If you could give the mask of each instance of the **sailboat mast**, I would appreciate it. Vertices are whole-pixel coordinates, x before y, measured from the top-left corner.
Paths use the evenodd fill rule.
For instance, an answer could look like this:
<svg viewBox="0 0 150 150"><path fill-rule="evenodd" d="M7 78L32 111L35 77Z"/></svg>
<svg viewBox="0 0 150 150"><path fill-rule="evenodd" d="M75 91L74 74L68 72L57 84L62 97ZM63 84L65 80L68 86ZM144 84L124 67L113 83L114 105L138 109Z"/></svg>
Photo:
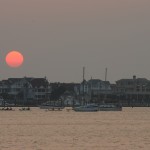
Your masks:
<svg viewBox="0 0 150 150"><path fill-rule="evenodd" d="M107 100L106 88L107 75L107 68L105 68L105 90L104 103L105 103L106 98Z"/></svg>
<svg viewBox="0 0 150 150"><path fill-rule="evenodd" d="M85 74L85 67L83 67L83 80L84 82Z"/></svg>
<svg viewBox="0 0 150 150"><path fill-rule="evenodd" d="M83 67L83 100L84 104L85 102L84 90L85 82L84 84L85 80L85 67Z"/></svg>
<svg viewBox="0 0 150 150"><path fill-rule="evenodd" d="M107 80L107 67L105 70L105 83Z"/></svg>
<svg viewBox="0 0 150 150"><path fill-rule="evenodd" d="M83 67L83 96L84 94L84 87L85 75L85 67Z"/></svg>

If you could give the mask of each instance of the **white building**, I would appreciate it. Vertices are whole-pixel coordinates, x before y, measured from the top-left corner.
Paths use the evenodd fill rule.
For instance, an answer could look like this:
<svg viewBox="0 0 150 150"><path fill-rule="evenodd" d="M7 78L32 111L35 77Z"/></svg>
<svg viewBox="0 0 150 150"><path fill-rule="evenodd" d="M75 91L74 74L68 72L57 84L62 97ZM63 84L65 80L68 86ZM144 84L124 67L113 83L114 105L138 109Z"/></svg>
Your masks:
<svg viewBox="0 0 150 150"><path fill-rule="evenodd" d="M93 79L86 81L86 80L80 84L80 94L83 95L87 95L85 94L89 95L93 94L96 95L103 94L107 92L107 93L111 92L111 86L109 82L110 81L103 81L99 79Z"/></svg>

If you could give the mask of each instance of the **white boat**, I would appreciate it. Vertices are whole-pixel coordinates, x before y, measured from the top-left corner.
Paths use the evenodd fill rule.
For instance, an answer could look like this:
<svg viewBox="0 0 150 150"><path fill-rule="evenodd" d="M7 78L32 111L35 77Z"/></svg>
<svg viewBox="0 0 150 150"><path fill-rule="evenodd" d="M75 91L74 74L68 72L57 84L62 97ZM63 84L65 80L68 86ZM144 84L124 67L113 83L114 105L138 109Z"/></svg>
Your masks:
<svg viewBox="0 0 150 150"><path fill-rule="evenodd" d="M78 111L83 112L92 112L100 110L99 109L98 105L94 104L86 104L88 105L84 105L76 107L73 108L74 111L77 111L80 112Z"/></svg>
<svg viewBox="0 0 150 150"><path fill-rule="evenodd" d="M102 104L104 105L100 105L99 108L100 111L122 111L122 106L118 104Z"/></svg>

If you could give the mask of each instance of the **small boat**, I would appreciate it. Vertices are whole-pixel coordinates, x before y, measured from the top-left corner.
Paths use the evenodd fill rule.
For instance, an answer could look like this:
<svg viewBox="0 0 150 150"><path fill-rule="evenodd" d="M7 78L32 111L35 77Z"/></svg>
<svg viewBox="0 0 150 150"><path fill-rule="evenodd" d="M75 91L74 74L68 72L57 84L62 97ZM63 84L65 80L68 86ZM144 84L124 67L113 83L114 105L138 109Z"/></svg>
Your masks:
<svg viewBox="0 0 150 150"><path fill-rule="evenodd" d="M39 108L41 109L54 110L61 110L65 108L63 106L59 106L47 105L40 105Z"/></svg>
<svg viewBox="0 0 150 150"><path fill-rule="evenodd" d="M99 109L98 105L94 104L86 104L88 105L84 105L76 107L73 108L74 111L83 112L92 112L99 111Z"/></svg>
<svg viewBox="0 0 150 150"><path fill-rule="evenodd" d="M122 106L118 104L102 104L104 105L100 105L99 108L100 111L122 111Z"/></svg>
<svg viewBox="0 0 150 150"><path fill-rule="evenodd" d="M5 111L16 111L10 107L4 107L0 109L0 110Z"/></svg>

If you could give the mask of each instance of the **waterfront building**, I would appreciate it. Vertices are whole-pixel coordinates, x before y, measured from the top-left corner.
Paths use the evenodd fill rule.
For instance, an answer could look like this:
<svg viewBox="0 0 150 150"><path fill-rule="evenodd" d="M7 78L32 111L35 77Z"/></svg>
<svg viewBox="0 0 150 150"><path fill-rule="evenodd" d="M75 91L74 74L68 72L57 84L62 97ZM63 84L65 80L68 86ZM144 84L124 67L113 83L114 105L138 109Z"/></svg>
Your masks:
<svg viewBox="0 0 150 150"><path fill-rule="evenodd" d="M150 81L148 79L144 78L136 78L136 76L132 76L134 77L130 79L121 79L117 81L116 82L116 86L115 90L117 91L114 91L118 97L118 98L122 100L123 105L133 105L142 106L149 105L150 103Z"/></svg>
<svg viewBox="0 0 150 150"><path fill-rule="evenodd" d="M102 102L103 98L104 100L105 95L109 95L112 94L111 85L109 81L103 81L99 79L91 79L87 81L85 80L80 83L81 84L75 87L75 92L77 96L78 94L78 99L80 99L81 103L82 103L86 102L84 103L95 102Z"/></svg>
<svg viewBox="0 0 150 150"><path fill-rule="evenodd" d="M9 78L6 80L2 80L0 83L0 95L1 95L7 99L8 101L12 101L16 103L38 103L42 101L48 100L50 97L51 92L51 88L49 84L49 83L46 78L31 78L25 77L23 78Z"/></svg>

